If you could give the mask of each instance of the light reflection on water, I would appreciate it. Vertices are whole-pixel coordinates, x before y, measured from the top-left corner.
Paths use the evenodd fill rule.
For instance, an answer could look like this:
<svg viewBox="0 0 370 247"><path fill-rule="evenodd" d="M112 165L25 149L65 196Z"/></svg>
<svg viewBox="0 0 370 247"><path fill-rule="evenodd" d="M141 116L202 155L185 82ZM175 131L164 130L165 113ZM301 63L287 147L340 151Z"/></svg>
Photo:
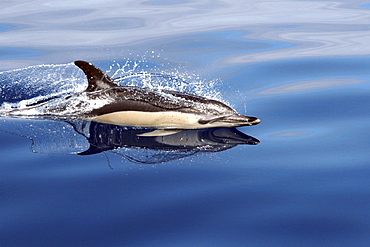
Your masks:
<svg viewBox="0 0 370 247"><path fill-rule="evenodd" d="M18 28L1 33L1 46L26 49L32 48L46 53L39 57L32 58L26 65L37 64L43 62L56 63L69 62L74 59L87 57L91 60L110 60L127 55L128 49L132 49L137 53L154 49L161 52L166 58L179 61L188 51L177 50L174 55L171 50L167 51L165 46L172 43L176 36L225 30L243 32L239 39L244 41L251 40L263 44L267 42L279 42L289 45L285 47L277 47L273 50L259 51L251 54L242 51L237 54L225 54L228 58L222 57L222 67L224 63L233 65L256 62L304 57L342 56L370 54L369 41L368 9L359 7L360 3L352 4L340 2L312 1L263 2L259 1L216 1L168 1L159 3L155 1L140 1L117 4L113 2L92 1L84 2L65 1L61 4L51 1L45 1L40 4L35 2L12 4L3 4L1 11L1 22ZM13 68L10 63L2 63L0 68L5 69Z"/></svg>
<svg viewBox="0 0 370 247"><path fill-rule="evenodd" d="M5 71L1 75L13 75L10 81L3 80L2 91L31 95L75 89L69 82L81 84L81 78L69 63L78 59L88 60L107 70L117 62L138 60L144 55L143 70L156 66L165 72L172 71L200 75L193 77L205 83L219 79L216 91L241 113L259 117L262 121L259 125L239 129L261 140L259 145L239 146L217 153L186 157L156 166L134 164L109 153L84 156L70 155L69 138L63 139L60 132L75 134L71 126L58 132L47 122L27 120L29 128L25 129L2 118L1 143L0 189L1 193L0 220L1 246L204 246L369 246L369 149L369 103L370 33L369 4L365 1L195 1L187 0L118 2L114 1L51 1L0 2L0 70ZM60 74L28 68L29 76L7 70L42 64L48 69L59 68ZM46 129L53 142L42 139ZM15 99L6 94L1 98L10 101ZM63 154L49 154L59 148ZM29 139L9 133L24 135Z"/></svg>

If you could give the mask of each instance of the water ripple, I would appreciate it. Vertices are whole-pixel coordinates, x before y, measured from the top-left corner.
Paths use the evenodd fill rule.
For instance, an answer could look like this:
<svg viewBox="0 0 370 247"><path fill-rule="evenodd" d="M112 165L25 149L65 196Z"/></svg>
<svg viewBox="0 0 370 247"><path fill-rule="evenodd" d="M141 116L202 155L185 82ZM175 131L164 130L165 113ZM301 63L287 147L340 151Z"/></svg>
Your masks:
<svg viewBox="0 0 370 247"><path fill-rule="evenodd" d="M0 40L3 47L30 48L47 52L51 46L54 50L53 57L64 63L72 54L79 58L90 49L96 58L117 56L117 52L122 54L122 46L126 45L131 47L137 43L144 44L149 49L161 43L164 48L169 40L169 35L179 35L228 30L239 31L245 33L242 38L246 40L258 40L266 42L279 42L291 45L271 51L257 51L252 54L233 54L224 60L224 64L229 65L262 61L305 57L362 55L370 53L370 33L369 26L370 18L367 9L359 7L354 3L344 3L340 1L295 1L271 2L250 1L246 2L236 1L203 1L199 2L191 1L141 1L125 3L118 5L113 1L63 1L62 5L55 2L45 2L40 5L38 2L12 3L3 4L0 10L1 20L4 25L23 27L2 33Z"/></svg>

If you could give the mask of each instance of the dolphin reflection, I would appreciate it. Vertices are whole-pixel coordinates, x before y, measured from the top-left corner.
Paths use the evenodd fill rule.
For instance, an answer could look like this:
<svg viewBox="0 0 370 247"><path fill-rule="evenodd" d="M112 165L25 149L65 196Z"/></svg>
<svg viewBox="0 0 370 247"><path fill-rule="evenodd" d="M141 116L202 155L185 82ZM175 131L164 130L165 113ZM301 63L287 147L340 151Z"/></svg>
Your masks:
<svg viewBox="0 0 370 247"><path fill-rule="evenodd" d="M224 128L195 129L183 130L172 135L152 136L146 136L142 133L147 133L148 129L129 128L123 126L111 125L94 122L90 122L89 129L89 136L86 137L90 145L88 150L78 153L80 155L89 155L111 150L122 148L139 148L177 152L187 152L191 151L204 152L217 152L232 148L240 144L256 145L260 142L255 138L245 134L239 131L235 128Z"/></svg>
<svg viewBox="0 0 370 247"><path fill-rule="evenodd" d="M165 133L161 135L157 133L153 134L156 130L145 128L112 125L90 121L72 119L61 121L58 119L52 120L48 119L0 118L0 130L30 139L32 142L31 151L35 153L54 154L65 154L92 155L106 152L110 152L121 156L132 162L146 164L153 164L162 163L190 156L201 153L212 152L218 152L232 148L238 145L255 145L259 143L259 140L243 133L235 128L226 128L226 127L202 129L193 129L183 130L169 134Z"/></svg>

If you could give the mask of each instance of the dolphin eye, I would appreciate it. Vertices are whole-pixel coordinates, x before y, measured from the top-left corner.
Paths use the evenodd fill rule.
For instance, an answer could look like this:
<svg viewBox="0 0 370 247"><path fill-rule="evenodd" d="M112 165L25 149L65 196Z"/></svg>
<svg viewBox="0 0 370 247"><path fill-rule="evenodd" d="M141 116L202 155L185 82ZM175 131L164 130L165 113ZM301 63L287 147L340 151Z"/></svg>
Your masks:
<svg viewBox="0 0 370 247"><path fill-rule="evenodd" d="M203 125L208 123L212 121L211 120L207 120L202 119L198 120L198 123Z"/></svg>

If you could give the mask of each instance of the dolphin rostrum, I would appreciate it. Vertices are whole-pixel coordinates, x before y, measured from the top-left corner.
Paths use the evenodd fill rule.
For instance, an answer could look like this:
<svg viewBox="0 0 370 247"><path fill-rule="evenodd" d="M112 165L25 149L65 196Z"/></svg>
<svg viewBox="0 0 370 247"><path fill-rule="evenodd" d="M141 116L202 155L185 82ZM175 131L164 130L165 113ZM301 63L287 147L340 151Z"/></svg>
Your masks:
<svg viewBox="0 0 370 247"><path fill-rule="evenodd" d="M84 92L88 98L93 100L106 99L111 99L110 103L98 107L85 114L83 117L93 121L109 124L129 126L152 127L160 129L198 129L220 127L233 127L254 125L260 122L259 118L240 115L235 110L224 104L218 101L182 92L166 90L160 90L130 86L121 86L115 83L114 80L92 64L84 61L74 61L75 65L79 67L86 75L88 82L88 86Z"/></svg>

